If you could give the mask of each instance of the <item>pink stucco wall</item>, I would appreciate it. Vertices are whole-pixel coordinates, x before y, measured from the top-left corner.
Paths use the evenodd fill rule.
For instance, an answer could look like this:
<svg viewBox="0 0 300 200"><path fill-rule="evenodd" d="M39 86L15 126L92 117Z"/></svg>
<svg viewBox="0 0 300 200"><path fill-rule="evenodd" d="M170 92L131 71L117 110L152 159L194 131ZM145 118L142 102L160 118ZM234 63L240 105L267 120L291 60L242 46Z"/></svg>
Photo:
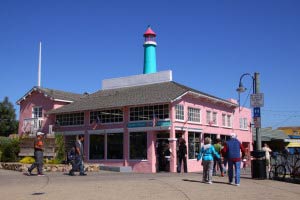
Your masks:
<svg viewBox="0 0 300 200"><path fill-rule="evenodd" d="M170 115L171 125L167 131L169 132L170 144L173 154L171 161L170 172L176 172L176 131L176 127L184 127L187 129L201 129L201 134L205 133L221 135L228 135L232 132L234 132L238 135L238 139L242 142L246 142L252 144L252 135L250 128L243 130L239 129L239 117L246 117L249 124L251 121L251 110L247 108L239 109L238 107L234 108L227 107L221 104L198 98L189 95L185 95L180 99L170 104ZM124 107L124 123L110 124L97 126L96 130L123 129L123 154L124 159L116 160L87 160L87 162L96 162L107 165L118 166L131 166L134 172L138 172L155 173L157 164L155 142L158 131L152 130L147 131L147 160L143 161L131 160L129 158L129 131L127 127L128 121L129 111L128 107ZM35 106L41 106L45 112L64 105L66 104L62 102L56 102L46 97L41 93L35 91L20 103L20 114L19 135L22 131L23 120L32 117L32 108ZM58 132L72 134L72 131L75 135L80 132L85 134L85 148L86 158L89 158L89 131L93 130L93 126L89 122L89 111L85 111L85 124L81 126L60 127ZM201 123L191 123L186 121L175 121L175 105L179 103L184 105L184 109L185 117L187 118L188 107L200 108L201 112ZM218 113L218 126L213 126L206 123L206 110L208 109ZM191 172L202 171L202 165L194 159L188 159L188 171ZM222 122L222 113L232 114L233 124L231 128L221 126ZM55 116L53 115L47 116L43 113L44 120L43 131L47 133L49 124L54 124ZM185 130L183 136L187 142L188 140L188 131ZM252 145L250 146L250 150L252 150Z"/></svg>
<svg viewBox="0 0 300 200"><path fill-rule="evenodd" d="M33 107L42 107L42 113L43 121L42 128L41 132L48 133L49 129L49 124L54 124L54 116L48 116L47 117L46 112L53 109L54 108L58 108L62 106L68 104L64 102L60 102L52 100L48 97L47 98L44 94L37 91L33 91L33 92L20 102L20 106L19 125L18 134L22 134L23 130L22 130L24 119L27 119L32 118L32 113Z"/></svg>

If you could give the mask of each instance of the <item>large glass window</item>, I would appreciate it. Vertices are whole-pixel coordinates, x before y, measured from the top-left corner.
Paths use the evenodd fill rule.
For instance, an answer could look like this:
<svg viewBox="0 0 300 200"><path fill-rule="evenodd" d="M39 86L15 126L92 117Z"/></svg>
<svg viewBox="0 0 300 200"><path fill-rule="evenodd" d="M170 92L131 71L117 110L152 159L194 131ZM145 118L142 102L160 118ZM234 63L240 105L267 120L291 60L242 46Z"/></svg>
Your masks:
<svg viewBox="0 0 300 200"><path fill-rule="evenodd" d="M105 136L103 135L90 135L90 139L89 154L89 159L91 160L100 159L104 159L105 140Z"/></svg>
<svg viewBox="0 0 300 200"><path fill-rule="evenodd" d="M107 159L123 159L123 134L121 133L111 133L107 134Z"/></svg>
<svg viewBox="0 0 300 200"><path fill-rule="evenodd" d="M94 111L90 112L90 123L94 123L92 122L97 121L99 123L114 123L123 122L123 111L120 109L110 109L112 110L108 110Z"/></svg>
<svg viewBox="0 0 300 200"><path fill-rule="evenodd" d="M188 110L188 121L193 122L199 122L200 124L200 109L194 108L189 107Z"/></svg>
<svg viewBox="0 0 300 200"><path fill-rule="evenodd" d="M188 151L189 157L187 158L192 159L196 159L200 149L200 133L196 132L188 132Z"/></svg>
<svg viewBox="0 0 300 200"><path fill-rule="evenodd" d="M184 106L179 104L175 106L176 114L176 120L180 120L184 121Z"/></svg>
<svg viewBox="0 0 300 200"><path fill-rule="evenodd" d="M130 159L134 159L145 160L147 159L147 133L145 132L134 132L130 133Z"/></svg>
<svg viewBox="0 0 300 200"><path fill-rule="evenodd" d="M84 114L83 112L81 113L76 113L66 114L56 115L56 122L59 124L57 125L64 126L81 125L85 124L84 123Z"/></svg>
<svg viewBox="0 0 300 200"><path fill-rule="evenodd" d="M137 121L152 120L154 116L155 117L158 119L168 119L169 117L169 105L167 104L163 104L165 105L156 105L150 106L134 107L130 108L130 121Z"/></svg>
<svg viewBox="0 0 300 200"><path fill-rule="evenodd" d="M214 144L217 138L217 136L218 135L214 134L205 133L204 135L204 139L207 137L211 139L212 144Z"/></svg>

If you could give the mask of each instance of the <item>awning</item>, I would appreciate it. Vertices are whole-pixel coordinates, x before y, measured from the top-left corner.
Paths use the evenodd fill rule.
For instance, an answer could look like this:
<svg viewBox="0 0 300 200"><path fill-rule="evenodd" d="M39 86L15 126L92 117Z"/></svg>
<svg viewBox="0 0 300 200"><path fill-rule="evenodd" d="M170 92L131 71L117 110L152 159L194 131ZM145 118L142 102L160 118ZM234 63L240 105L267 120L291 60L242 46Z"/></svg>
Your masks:
<svg viewBox="0 0 300 200"><path fill-rule="evenodd" d="M289 147L300 147L300 143L292 142L291 142L286 146Z"/></svg>

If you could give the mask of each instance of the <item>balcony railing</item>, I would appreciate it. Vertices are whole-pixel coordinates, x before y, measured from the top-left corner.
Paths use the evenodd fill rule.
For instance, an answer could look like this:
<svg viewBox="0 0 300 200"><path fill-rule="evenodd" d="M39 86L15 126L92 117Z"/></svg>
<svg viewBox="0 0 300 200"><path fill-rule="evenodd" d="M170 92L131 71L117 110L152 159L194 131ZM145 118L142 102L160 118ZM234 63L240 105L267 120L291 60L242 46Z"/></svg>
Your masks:
<svg viewBox="0 0 300 200"><path fill-rule="evenodd" d="M28 119L24 119L23 123L23 127L22 128L24 133L35 134L37 131L42 129L43 122L43 118L26 118Z"/></svg>

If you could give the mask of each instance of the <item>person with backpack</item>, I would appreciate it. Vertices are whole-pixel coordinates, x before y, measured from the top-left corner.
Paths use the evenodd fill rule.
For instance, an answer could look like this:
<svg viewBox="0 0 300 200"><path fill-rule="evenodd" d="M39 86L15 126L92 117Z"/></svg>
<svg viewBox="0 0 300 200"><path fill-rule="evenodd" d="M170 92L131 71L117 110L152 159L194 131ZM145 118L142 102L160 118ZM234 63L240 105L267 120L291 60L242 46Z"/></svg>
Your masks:
<svg viewBox="0 0 300 200"><path fill-rule="evenodd" d="M84 135L79 135L78 138L75 143L75 158L72 165L72 168L69 173L70 176L74 176L75 174L74 172L79 170L80 173L79 174L80 176L84 176L88 175L84 172L84 163L83 165L84 152L83 143L84 139Z"/></svg>
<svg viewBox="0 0 300 200"><path fill-rule="evenodd" d="M203 182L208 184L212 184L212 178L213 164L214 156L215 156L220 159L220 155L215 151L215 149L213 145L211 145L211 140L208 136L204 139L204 143L203 147L201 147L200 151L197 157L197 161L201 160L202 157L203 173L202 183Z"/></svg>

